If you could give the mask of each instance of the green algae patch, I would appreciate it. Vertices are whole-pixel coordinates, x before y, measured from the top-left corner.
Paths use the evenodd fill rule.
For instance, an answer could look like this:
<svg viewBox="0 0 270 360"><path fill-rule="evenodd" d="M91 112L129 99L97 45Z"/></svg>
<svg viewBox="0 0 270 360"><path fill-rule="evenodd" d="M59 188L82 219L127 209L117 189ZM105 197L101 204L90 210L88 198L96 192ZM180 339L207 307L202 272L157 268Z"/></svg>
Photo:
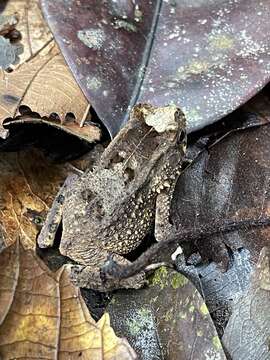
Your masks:
<svg viewBox="0 0 270 360"><path fill-rule="evenodd" d="M171 285L173 289L179 289L177 288L182 287L184 286L188 283L188 279L181 274L174 274L172 277L171 281Z"/></svg>
<svg viewBox="0 0 270 360"><path fill-rule="evenodd" d="M212 342L215 349L218 350L222 349L222 346L220 340L218 336L214 336L212 339Z"/></svg>
<svg viewBox="0 0 270 360"><path fill-rule="evenodd" d="M219 35L213 36L210 40L210 45L218 49L229 49L233 48L234 44L234 39L230 36L226 35L222 34L224 35Z"/></svg>
<svg viewBox="0 0 270 360"><path fill-rule="evenodd" d="M133 24L127 21L122 19L119 19L115 21L114 26L117 29L121 29L121 28L129 32L137 32L137 27Z"/></svg>
<svg viewBox="0 0 270 360"><path fill-rule="evenodd" d="M157 286L163 289L167 286L168 286L168 271L166 267L164 266L161 267L155 271L154 275L150 279L150 286Z"/></svg>
<svg viewBox="0 0 270 360"><path fill-rule="evenodd" d="M116 297L112 297L111 301L110 299L110 304L114 304L113 305L117 304L117 302L115 298Z"/></svg>
<svg viewBox="0 0 270 360"><path fill-rule="evenodd" d="M165 321L170 322L173 320L173 312L171 308L170 310L169 310L166 312L164 317Z"/></svg>
<svg viewBox="0 0 270 360"><path fill-rule="evenodd" d="M179 313L180 318L182 319L186 319L187 317L187 313L182 311Z"/></svg>
<svg viewBox="0 0 270 360"><path fill-rule="evenodd" d="M150 310L149 310L145 308L141 308L136 312L132 318L127 320L126 323L130 335L135 336L141 332L143 330L150 328L152 324L152 318Z"/></svg>
<svg viewBox="0 0 270 360"><path fill-rule="evenodd" d="M200 310L201 314L205 316L208 314L209 314L208 308L207 307L205 303L201 305Z"/></svg>

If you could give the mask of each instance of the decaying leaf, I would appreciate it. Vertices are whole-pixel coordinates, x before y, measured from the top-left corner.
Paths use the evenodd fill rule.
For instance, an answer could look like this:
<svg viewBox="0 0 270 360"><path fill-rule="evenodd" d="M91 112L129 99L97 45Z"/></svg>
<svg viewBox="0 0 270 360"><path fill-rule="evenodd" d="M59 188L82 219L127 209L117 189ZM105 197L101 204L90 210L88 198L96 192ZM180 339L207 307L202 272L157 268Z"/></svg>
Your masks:
<svg viewBox="0 0 270 360"><path fill-rule="evenodd" d="M40 9L38 0L25 0L21 1L13 0L8 2L3 15L12 19L16 15L16 19L19 19L16 29L21 33L24 49L23 56L21 56L19 65L12 74L8 74L0 80L0 123L2 124L5 119L17 117L20 113L21 106L26 106L28 110L34 112L37 116L23 116L16 120L12 125L16 123L26 123L36 124L43 123L54 126L79 137L89 142L97 141L100 137L100 130L86 121L90 106L75 81L52 39L52 35L43 19ZM10 63L11 54L7 50L7 45L4 44L7 55L3 58L5 52L1 52L3 61ZM6 138L9 131L1 126L0 131L0 137ZM71 117L66 118L70 113L74 115L75 119ZM10 41L5 38L4 41Z"/></svg>
<svg viewBox="0 0 270 360"><path fill-rule="evenodd" d="M22 49L21 46L11 45L10 40L2 36L0 36L0 70L5 70L10 67L10 65L17 63L19 58L17 57L22 53ZM4 77L4 75L2 72L2 77Z"/></svg>
<svg viewBox="0 0 270 360"><path fill-rule="evenodd" d="M178 181L172 205L171 214L174 223L185 228L199 228L203 225L210 223L221 223L225 220L257 219L269 215L269 182L270 156L269 152L270 124L267 125L234 133L211 148L209 152L205 152L198 161L185 171ZM203 239L195 244L204 259L210 259L227 267L229 253L228 248L235 250L244 247L250 251L252 262L256 263L260 252L263 246L267 245L269 228L243 230ZM268 112L262 110L262 115ZM241 116L245 116L244 110ZM252 109L250 104L248 110Z"/></svg>
<svg viewBox="0 0 270 360"><path fill-rule="evenodd" d="M18 22L18 17L15 15L7 15L7 16L0 14L0 35L2 36L7 34L14 30Z"/></svg>
<svg viewBox="0 0 270 360"><path fill-rule="evenodd" d="M99 128L89 123L83 124L89 110L90 106L72 76L56 46L45 55L41 54L37 56L29 62L24 64L14 72L7 74L5 78L0 81L0 121L2 122L6 119L15 117L21 115L20 111L23 105L42 117L48 117L52 114L57 114L61 121L53 121L52 123L68 131L81 137L90 142L96 141L100 139L100 132ZM65 120L68 113L74 114L76 121L69 122ZM31 117L28 121L32 121Z"/></svg>
<svg viewBox="0 0 270 360"><path fill-rule="evenodd" d="M17 153L0 153L0 221L2 232L3 243L8 246L15 242L19 237L26 248L34 248L37 233L44 220L46 214L49 209L60 186L64 181L70 171L69 165L63 165L49 164L40 153L32 151L24 151Z"/></svg>
<svg viewBox="0 0 270 360"><path fill-rule="evenodd" d="M198 160L182 174L177 184L171 211L171 219L177 226L181 226L185 229L200 229L203 225L211 223L222 223L226 220L256 219L269 216L270 192L269 194L270 163L269 142L270 136L269 111L270 107L268 94L264 96L259 96L252 100L239 111L237 117L246 119L246 124L260 122L265 123L264 126L237 132L232 134L215 145L208 151L204 152ZM246 290L249 284L251 271L258 259L261 249L269 244L269 227L260 227L262 228L245 229L225 234L203 238L199 241L188 245L186 254L189 259L189 264L195 264L196 273L192 273L192 279L201 289L208 307L218 324L221 333L223 332L233 305Z"/></svg>
<svg viewBox="0 0 270 360"><path fill-rule="evenodd" d="M4 15L8 15L13 16L15 13L19 20L16 29L21 33L21 44L23 45L24 51L20 58L20 64L24 63L31 58L51 41L53 37L48 27L44 21L40 9L38 0L12 0L8 1L4 11Z"/></svg>
<svg viewBox="0 0 270 360"><path fill-rule="evenodd" d="M9 39L5 37L9 35L15 28L15 27L18 22L18 17L14 15L7 16L3 15L0 15L0 69L5 70L13 64L18 63L19 59L19 55L23 52L22 44L12 44ZM1 75L4 76L4 73Z"/></svg>
<svg viewBox="0 0 270 360"><path fill-rule="evenodd" d="M150 282L150 287L144 289L128 291L118 291L115 295L108 309L114 329L120 334L125 335L140 357L140 359L193 360L203 360L207 359L220 360L226 359L222 346L206 306L202 298L190 281L182 275L174 271L161 267L154 274Z"/></svg>
<svg viewBox="0 0 270 360"><path fill-rule="evenodd" d="M252 0L224 1L194 0L173 1L165 0L110 1L90 0L73 1L59 0L41 0L44 14L63 53L74 74L95 110L112 135L115 135L121 126L127 119L127 113L136 102L149 102L155 105L163 106L172 102L180 106L187 116L189 130L198 129L221 118L249 99L267 83L270 77L269 46L270 27L269 23L270 9L269 0L256 1Z"/></svg>
<svg viewBox="0 0 270 360"><path fill-rule="evenodd" d="M28 359L54 359L117 360L115 359L128 360L135 359L136 355L125 339L121 339L116 337L110 323L109 315L105 314L97 323L92 319L82 299L79 290L72 285L69 280L68 270L64 266L56 273L52 273L36 256L32 250L26 250L17 242L3 251L0 255L0 354L1 360L17 359L21 358Z"/></svg>
<svg viewBox="0 0 270 360"><path fill-rule="evenodd" d="M223 338L223 342L232 359L243 360L261 360L270 358L269 341L270 317L269 309L270 305L270 252L268 247L262 249L257 266L252 278L249 290L241 297L233 309L233 313L225 330Z"/></svg>

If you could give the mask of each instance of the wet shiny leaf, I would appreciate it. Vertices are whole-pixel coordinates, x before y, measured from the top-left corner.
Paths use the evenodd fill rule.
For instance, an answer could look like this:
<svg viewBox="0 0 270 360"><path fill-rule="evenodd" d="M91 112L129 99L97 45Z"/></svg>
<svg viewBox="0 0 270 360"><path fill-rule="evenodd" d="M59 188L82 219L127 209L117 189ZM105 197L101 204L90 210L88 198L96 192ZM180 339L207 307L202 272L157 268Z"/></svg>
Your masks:
<svg viewBox="0 0 270 360"><path fill-rule="evenodd" d="M270 124L260 127L237 132L232 134L214 146L207 152L202 153L201 158L183 173L178 182L171 210L173 222L178 226L189 228L198 228L202 225L210 223L221 223L225 220L236 220L257 218L269 215L270 192L269 194L270 162L269 142L270 136ZM232 233L214 236L210 239L203 239L195 244L204 259L209 259L221 264L226 268L228 260L228 248L235 250L245 246L251 253L252 261L256 262L261 249L267 242L268 229L243 230ZM262 114L268 112L262 109Z"/></svg>
<svg viewBox="0 0 270 360"><path fill-rule="evenodd" d="M265 247L261 252L257 266L253 274L249 290L238 301L233 308L233 313L226 328L223 338L223 342L232 359L243 360L256 360L267 359L270 357L269 344L269 338L270 318L269 314L270 298L269 294L270 288L270 256L269 247Z"/></svg>
<svg viewBox="0 0 270 360"><path fill-rule="evenodd" d="M267 83L270 77L269 46L270 26L268 21L270 14L270 4L268 0L256 1L250 0L230 1L188 0L164 1L140 0L135 3L130 1L116 1L102 2L98 0L67 1L41 0L45 16L63 53L68 64L91 104L112 135L115 135L121 126L127 119L127 113L136 102L149 102L155 105L163 105L173 102L181 106L187 115L189 131L200 128L219 119L246 101Z"/></svg>
<svg viewBox="0 0 270 360"><path fill-rule="evenodd" d="M226 358L207 308L203 300L193 285L182 275L174 271L161 267L154 274L150 282L150 287L134 291L118 291L115 295L108 309L114 329L119 333L125 335L140 357L140 359L195 360L211 359L220 360L225 360Z"/></svg>

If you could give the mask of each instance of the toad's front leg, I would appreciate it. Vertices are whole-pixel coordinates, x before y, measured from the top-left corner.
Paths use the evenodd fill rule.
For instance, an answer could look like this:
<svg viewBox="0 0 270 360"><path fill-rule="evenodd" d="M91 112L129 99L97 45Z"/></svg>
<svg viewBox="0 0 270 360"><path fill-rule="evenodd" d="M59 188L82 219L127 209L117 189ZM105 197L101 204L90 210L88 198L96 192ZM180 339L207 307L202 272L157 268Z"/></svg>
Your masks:
<svg viewBox="0 0 270 360"><path fill-rule="evenodd" d="M73 182L77 179L76 175L69 175L60 189L48 213L44 224L38 236L37 241L40 248L45 248L53 246L57 230L62 220L63 208L66 195L68 190Z"/></svg>

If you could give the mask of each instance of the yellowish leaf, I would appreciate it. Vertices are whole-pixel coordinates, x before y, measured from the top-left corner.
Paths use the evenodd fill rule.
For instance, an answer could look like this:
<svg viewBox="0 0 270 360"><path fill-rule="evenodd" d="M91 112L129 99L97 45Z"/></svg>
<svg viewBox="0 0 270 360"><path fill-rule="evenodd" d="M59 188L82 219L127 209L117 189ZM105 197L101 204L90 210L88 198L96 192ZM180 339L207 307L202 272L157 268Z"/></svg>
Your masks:
<svg viewBox="0 0 270 360"><path fill-rule="evenodd" d="M39 152L30 150L17 153L0 153L0 222L2 229L2 236L6 246L11 245L16 239L20 238L25 247L32 248L35 246L35 241L39 228L42 224L35 225L35 220L44 219L49 209L60 186L70 172L70 166L62 164L60 165L50 164ZM38 215L35 218L34 214Z"/></svg>
<svg viewBox="0 0 270 360"><path fill-rule="evenodd" d="M16 359L20 358L29 359L65 359L102 360L127 360L136 359L136 355L125 339L117 338L110 326L109 315L105 314L97 324L90 315L78 289L70 283L68 270L65 266L56 273L52 273L41 261L32 250L25 250L18 242L3 251L0 256L0 356L2 360Z"/></svg>

